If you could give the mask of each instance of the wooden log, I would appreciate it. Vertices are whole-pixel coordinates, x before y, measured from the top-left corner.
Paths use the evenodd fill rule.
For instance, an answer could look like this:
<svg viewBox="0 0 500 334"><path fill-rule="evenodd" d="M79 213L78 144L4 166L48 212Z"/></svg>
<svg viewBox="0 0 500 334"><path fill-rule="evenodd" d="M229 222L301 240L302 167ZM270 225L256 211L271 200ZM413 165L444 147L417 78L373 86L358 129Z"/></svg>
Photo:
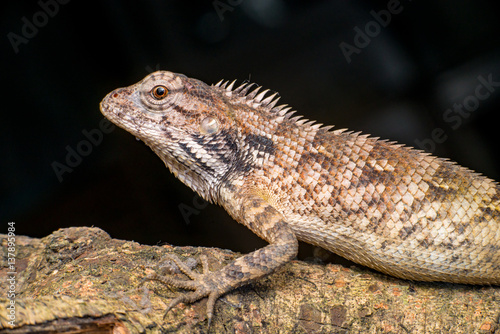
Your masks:
<svg viewBox="0 0 500 334"><path fill-rule="evenodd" d="M164 316L164 311L170 300L184 291L167 287L151 280L141 285L142 279L150 273L171 274L188 280L166 256L171 251L195 268L199 263L201 253L208 257L211 270L216 270L240 255L227 250L207 248L141 245L135 242L113 239L101 229L80 227L61 229L42 239L16 236L14 299L10 299L8 295L10 285L7 260L3 257L0 269L0 333L25 333L45 331L57 334L71 329L73 333L141 333L148 332L207 333L206 299L188 305L180 304ZM215 313L210 332L217 333L487 333L500 333L500 287L463 285L459 284L411 282L394 278L360 267L345 268L339 265L293 261L273 274L253 284L247 285L225 295L216 302ZM15 301L15 321L9 319L11 300ZM2 247L6 253L7 235L0 235Z"/></svg>

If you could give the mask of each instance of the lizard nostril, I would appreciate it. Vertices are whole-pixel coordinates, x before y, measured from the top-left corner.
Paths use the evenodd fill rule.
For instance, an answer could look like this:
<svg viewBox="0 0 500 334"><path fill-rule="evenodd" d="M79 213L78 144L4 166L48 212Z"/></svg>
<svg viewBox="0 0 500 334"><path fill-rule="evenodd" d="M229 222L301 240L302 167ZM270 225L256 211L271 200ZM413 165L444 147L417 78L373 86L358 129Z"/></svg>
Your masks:
<svg viewBox="0 0 500 334"><path fill-rule="evenodd" d="M116 89L110 93L110 96L113 98L118 98L123 91L123 88L120 88Z"/></svg>

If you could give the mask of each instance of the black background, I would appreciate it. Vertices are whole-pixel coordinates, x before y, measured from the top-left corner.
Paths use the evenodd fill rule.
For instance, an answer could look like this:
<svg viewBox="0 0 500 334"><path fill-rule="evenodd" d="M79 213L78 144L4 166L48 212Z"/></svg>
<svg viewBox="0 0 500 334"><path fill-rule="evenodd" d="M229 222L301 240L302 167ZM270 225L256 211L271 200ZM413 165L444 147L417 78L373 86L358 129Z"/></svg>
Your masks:
<svg viewBox="0 0 500 334"><path fill-rule="evenodd" d="M0 232L6 233L8 221L16 221L16 233L40 238L63 226L98 226L115 237L150 244L166 242L178 245L213 246L248 252L264 243L235 222L220 208L213 205L197 210L194 193L171 175L160 160L142 143L118 127L104 137L70 173L63 173L61 183L53 169L53 162L66 163L67 147L74 149L86 139L82 131L98 130L100 121L99 102L110 90L137 82L153 70L161 69L183 73L212 84L224 79L250 80L280 93L282 102L290 105L308 118L416 146L416 140L428 139L436 128L442 128L446 141L436 144L434 154L449 158L496 179L500 179L500 163L498 131L499 87L466 118L459 116L460 124L456 130L443 117L446 110L474 95L479 75L500 83L500 13L490 1L400 1L400 13L392 15L390 23L374 33L370 41L347 61L340 47L342 42L354 45L355 27L362 29L375 18L369 13L386 9L389 1L284 1L280 0L204 1L71 1L54 8L55 1L3 1L1 5L1 88L0 151L1 163ZM23 43L15 45L13 36L24 37L26 21L39 25ZM185 219L179 205L199 211ZM45 15L42 3L46 3L53 13Z"/></svg>

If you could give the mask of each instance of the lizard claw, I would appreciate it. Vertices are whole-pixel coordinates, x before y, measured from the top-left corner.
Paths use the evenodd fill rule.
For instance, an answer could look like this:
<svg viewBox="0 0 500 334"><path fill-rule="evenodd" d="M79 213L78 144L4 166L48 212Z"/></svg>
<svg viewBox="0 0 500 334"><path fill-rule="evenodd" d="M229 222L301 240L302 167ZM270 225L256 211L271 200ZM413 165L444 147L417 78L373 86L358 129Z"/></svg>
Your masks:
<svg viewBox="0 0 500 334"><path fill-rule="evenodd" d="M176 298L170 302L165 311L164 320L169 311L173 308L178 304L183 303L191 303L202 298L207 297L207 294L203 291L195 291L190 293L182 295ZM214 310L215 302L220 295L216 292L212 292L208 294L208 299L206 312L207 316L208 324L208 328L210 328Z"/></svg>
<svg viewBox="0 0 500 334"><path fill-rule="evenodd" d="M209 328L211 323L216 300L227 290L215 282L213 273L209 272L207 257L203 255L200 258L202 264L203 274L198 274L191 269L175 255L169 254L168 256L179 268L183 273L192 280L183 280L175 278L169 275L162 276L155 274L149 275L143 279L143 282L150 280L158 281L165 285L186 289L195 291L186 294L180 295L170 302L165 311L164 319L169 311L177 305L181 303L192 303L204 297L208 297L207 308L206 312Z"/></svg>

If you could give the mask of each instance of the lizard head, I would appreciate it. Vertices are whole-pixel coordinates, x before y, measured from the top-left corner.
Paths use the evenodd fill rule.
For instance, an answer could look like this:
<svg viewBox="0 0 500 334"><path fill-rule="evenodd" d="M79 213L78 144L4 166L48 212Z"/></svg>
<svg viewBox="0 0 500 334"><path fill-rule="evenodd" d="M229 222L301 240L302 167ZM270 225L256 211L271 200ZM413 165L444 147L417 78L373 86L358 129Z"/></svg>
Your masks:
<svg viewBox="0 0 500 334"><path fill-rule="evenodd" d="M198 80L179 74L159 70L149 75L139 82L131 86L114 90L103 99L100 105L101 111L106 118L144 142L162 159L172 173L207 200L217 201L218 187L226 178L231 170L245 170L246 166L255 156L248 150L248 139L252 138L264 146L272 144L267 138L253 134L242 134L242 129L249 128L241 126L241 117L236 116L246 108L255 112L256 108L264 103L257 100L254 93L246 94L251 85L245 84L234 90L227 83L210 86Z"/></svg>

